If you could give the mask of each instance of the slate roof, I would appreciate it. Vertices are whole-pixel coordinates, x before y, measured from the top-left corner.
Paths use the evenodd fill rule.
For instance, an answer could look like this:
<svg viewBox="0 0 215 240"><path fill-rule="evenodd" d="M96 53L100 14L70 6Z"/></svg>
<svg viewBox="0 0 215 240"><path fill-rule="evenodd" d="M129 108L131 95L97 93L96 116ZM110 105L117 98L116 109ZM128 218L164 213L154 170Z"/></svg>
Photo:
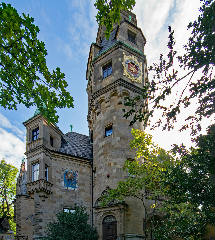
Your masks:
<svg viewBox="0 0 215 240"><path fill-rule="evenodd" d="M100 45L101 46L101 50L99 51L97 55L99 55L103 52L109 48L117 42L116 38L116 34L118 29L118 27L114 29L110 34L110 36L108 40L107 41L106 37L104 37Z"/></svg>
<svg viewBox="0 0 215 240"><path fill-rule="evenodd" d="M88 136L84 135L74 132L70 132L66 134L65 134L62 140L60 150L59 148L59 152L77 157L84 158L90 160L94 159L93 158L92 149L92 144L90 143L90 139Z"/></svg>

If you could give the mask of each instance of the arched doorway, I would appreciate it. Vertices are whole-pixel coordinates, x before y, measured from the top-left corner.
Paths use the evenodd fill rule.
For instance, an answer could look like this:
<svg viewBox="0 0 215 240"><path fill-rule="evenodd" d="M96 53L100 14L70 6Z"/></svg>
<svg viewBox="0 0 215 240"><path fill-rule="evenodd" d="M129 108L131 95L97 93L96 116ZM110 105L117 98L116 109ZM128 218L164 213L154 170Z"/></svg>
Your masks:
<svg viewBox="0 0 215 240"><path fill-rule="evenodd" d="M113 215L110 215L106 216L103 220L102 224L103 240L116 240L117 238L117 223L116 219Z"/></svg>

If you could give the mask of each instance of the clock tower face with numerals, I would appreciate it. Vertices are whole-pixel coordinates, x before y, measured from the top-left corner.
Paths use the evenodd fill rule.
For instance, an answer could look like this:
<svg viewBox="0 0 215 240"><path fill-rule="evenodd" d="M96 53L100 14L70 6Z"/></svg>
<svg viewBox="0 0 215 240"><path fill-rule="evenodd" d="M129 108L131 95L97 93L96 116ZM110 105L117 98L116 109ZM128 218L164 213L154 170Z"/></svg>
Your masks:
<svg viewBox="0 0 215 240"><path fill-rule="evenodd" d="M135 56L126 56L124 52L124 59L123 63L124 69L124 76L128 77L131 81L139 83L142 83L142 76L143 78L142 69L142 63L139 63Z"/></svg>

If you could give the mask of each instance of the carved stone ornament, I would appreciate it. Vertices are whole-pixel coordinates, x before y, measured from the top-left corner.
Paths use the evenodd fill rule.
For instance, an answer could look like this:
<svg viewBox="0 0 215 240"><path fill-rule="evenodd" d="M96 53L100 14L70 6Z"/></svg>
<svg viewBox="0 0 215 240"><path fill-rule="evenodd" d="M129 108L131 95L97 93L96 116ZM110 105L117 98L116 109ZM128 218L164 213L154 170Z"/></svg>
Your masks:
<svg viewBox="0 0 215 240"><path fill-rule="evenodd" d="M132 80L133 82L142 83L142 63L140 62L138 62L137 58L134 56L126 56L124 52L123 51L124 59L123 63L124 69L124 73L122 74Z"/></svg>

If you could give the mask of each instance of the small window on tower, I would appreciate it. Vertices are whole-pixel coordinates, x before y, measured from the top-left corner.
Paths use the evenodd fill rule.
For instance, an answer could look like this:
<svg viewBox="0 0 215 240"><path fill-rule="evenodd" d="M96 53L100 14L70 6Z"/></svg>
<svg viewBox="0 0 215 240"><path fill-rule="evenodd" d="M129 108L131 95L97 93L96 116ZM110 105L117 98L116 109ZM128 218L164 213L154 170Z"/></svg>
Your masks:
<svg viewBox="0 0 215 240"><path fill-rule="evenodd" d="M112 64L110 61L109 63L104 66L103 65L102 71L103 69L103 79L111 75L112 73Z"/></svg>
<svg viewBox="0 0 215 240"><path fill-rule="evenodd" d="M53 148L53 141L54 141L52 136L50 136L50 144Z"/></svg>
<svg viewBox="0 0 215 240"><path fill-rule="evenodd" d="M136 34L132 32L129 30L128 31L128 40L133 43L136 44Z"/></svg>
<svg viewBox="0 0 215 240"><path fill-rule="evenodd" d="M107 137L111 135L112 135L113 131L112 125L110 125L106 127L105 130L105 137Z"/></svg>
<svg viewBox="0 0 215 240"><path fill-rule="evenodd" d="M34 141L38 139L39 137L39 127L38 127L32 131L32 141Z"/></svg>

